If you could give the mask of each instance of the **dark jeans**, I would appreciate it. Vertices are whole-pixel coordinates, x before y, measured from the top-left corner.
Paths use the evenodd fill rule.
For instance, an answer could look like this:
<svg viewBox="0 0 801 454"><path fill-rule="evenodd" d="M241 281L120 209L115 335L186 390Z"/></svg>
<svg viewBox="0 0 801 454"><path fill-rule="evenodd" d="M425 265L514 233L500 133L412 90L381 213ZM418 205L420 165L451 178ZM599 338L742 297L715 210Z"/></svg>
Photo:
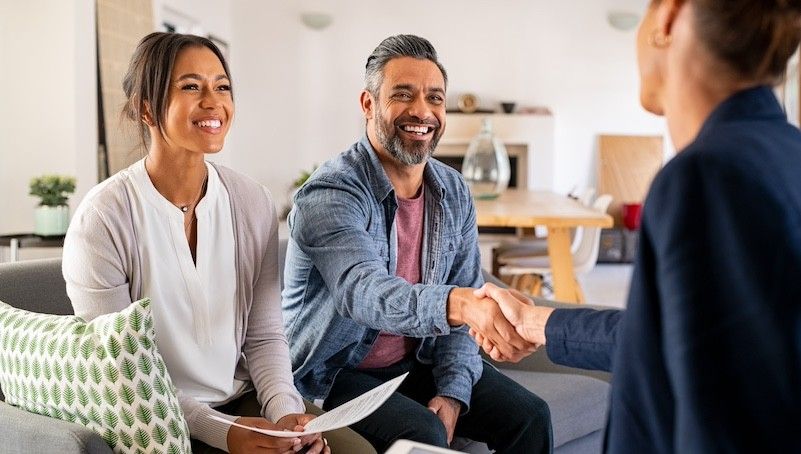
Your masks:
<svg viewBox="0 0 801 454"><path fill-rule="evenodd" d="M322 408L329 410L409 370L409 375L394 394L376 411L365 419L350 427L369 441L379 452L383 452L397 439L407 439L448 448L446 429L438 417L427 408L428 401L435 396L436 390L431 367L412 360L407 360L386 368L365 370L346 369L339 372ZM544 401L484 362L483 376L473 388L469 412L460 416L455 427L455 435L483 442L498 453L520 453L531 454L552 452L553 440L549 408Z"/></svg>

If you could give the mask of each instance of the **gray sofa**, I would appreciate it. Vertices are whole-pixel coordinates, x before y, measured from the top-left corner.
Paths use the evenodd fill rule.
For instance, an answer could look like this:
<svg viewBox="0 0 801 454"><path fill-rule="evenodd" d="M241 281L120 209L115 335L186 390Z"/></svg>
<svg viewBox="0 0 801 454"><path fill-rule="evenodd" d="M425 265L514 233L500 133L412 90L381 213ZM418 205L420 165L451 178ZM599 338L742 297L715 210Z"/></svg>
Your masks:
<svg viewBox="0 0 801 454"><path fill-rule="evenodd" d="M546 400L550 406L554 429L555 452L560 454L600 452L604 424L607 410L608 378L606 374L589 372L557 366L550 362L542 350L517 364L497 364L503 372ZM26 412L6 404L0 389L0 453L58 452L71 453L111 453L110 449L99 436L81 426ZM73 312L66 294L60 266L60 258L0 264L0 301L31 311L65 315ZM486 445L463 442L459 448L472 453L487 452ZM540 304L555 305L559 304L542 300Z"/></svg>
<svg viewBox="0 0 801 454"><path fill-rule="evenodd" d="M4 394L0 391L0 452L18 454L41 453L45 452L111 454L112 450L100 436L83 426L27 412L4 403ZM61 315L72 315L72 309L66 294L65 285L61 272L61 259L46 259L0 264L0 300L10 305L31 311Z"/></svg>

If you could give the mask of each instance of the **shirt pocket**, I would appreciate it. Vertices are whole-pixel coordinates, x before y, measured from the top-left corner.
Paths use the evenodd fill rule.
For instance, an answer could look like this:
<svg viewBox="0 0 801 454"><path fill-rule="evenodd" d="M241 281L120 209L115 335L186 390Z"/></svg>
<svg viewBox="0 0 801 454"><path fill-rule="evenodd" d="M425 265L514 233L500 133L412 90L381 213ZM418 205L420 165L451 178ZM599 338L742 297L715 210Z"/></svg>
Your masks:
<svg viewBox="0 0 801 454"><path fill-rule="evenodd" d="M463 266L464 264L455 263L456 258L461 248L462 236L455 233L455 235L445 235L441 244L440 251L440 264L439 268L440 270L441 282L447 283L448 278L452 273L454 266Z"/></svg>

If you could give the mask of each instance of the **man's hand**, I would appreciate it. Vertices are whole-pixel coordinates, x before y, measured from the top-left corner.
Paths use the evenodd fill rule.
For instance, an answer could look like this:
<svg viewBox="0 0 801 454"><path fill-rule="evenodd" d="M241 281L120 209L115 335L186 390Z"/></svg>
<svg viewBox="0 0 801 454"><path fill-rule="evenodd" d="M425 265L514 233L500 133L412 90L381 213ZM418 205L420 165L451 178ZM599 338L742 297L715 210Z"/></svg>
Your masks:
<svg viewBox="0 0 801 454"><path fill-rule="evenodd" d="M497 302L501 311L510 323L514 325L517 333L528 342L534 344L537 348L546 344L545 329L548 320L554 308L535 306L532 300L516 290L512 289L503 289L491 284L486 284L481 288L474 291L475 297L489 297ZM486 336L476 330L471 330L471 334L487 353L494 359L498 361L519 361L519 358L511 357L505 354Z"/></svg>
<svg viewBox="0 0 801 454"><path fill-rule="evenodd" d="M294 431L303 431L306 424L317 416L310 414L288 414L277 421L276 425L285 430ZM330 449L327 444L327 442L320 433L301 437L300 446L307 447L306 454L330 454Z"/></svg>
<svg viewBox="0 0 801 454"><path fill-rule="evenodd" d="M476 296L473 289L465 288L454 288L449 295L447 311L448 321L450 325L468 324L475 332L480 334L498 350L498 355L518 361L527 355L536 350L536 345L526 341L517 333L515 328L505 317L497 303L490 298Z"/></svg>
<svg viewBox="0 0 801 454"><path fill-rule="evenodd" d="M436 396L428 402L428 409L435 413L442 422L445 427L447 434L447 439L449 445L451 443L454 435L455 427L461 408L461 403L454 399L448 397Z"/></svg>
<svg viewBox="0 0 801 454"><path fill-rule="evenodd" d="M233 454L246 453L292 454L302 447L300 438L288 438L272 437L247 429L231 426L228 431L227 439L228 451ZM264 429L275 430L283 430L284 428L270 422L264 418L256 417L240 417L235 422L242 425Z"/></svg>

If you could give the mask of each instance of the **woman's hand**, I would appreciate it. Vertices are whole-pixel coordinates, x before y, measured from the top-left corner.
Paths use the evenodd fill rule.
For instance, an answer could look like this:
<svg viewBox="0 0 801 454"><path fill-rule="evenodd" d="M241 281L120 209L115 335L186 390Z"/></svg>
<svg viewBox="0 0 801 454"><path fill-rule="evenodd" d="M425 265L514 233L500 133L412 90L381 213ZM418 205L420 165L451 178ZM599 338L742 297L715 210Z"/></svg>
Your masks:
<svg viewBox="0 0 801 454"><path fill-rule="evenodd" d="M290 438L273 437L250 430L234 426L231 426L228 431L227 442L229 452L233 454L248 453L293 454L302 448L301 439L296 437ZM242 425L252 427L271 430L284 430L284 427L274 424L263 418L257 417L240 417L235 422Z"/></svg>
<svg viewBox="0 0 801 454"><path fill-rule="evenodd" d="M310 414L289 414L278 420L276 424L283 429L293 431L303 431L306 424L317 416ZM319 433L315 434L311 434L307 436L301 437L301 446L306 447L305 453L310 454L330 454L330 449L324 437Z"/></svg>

